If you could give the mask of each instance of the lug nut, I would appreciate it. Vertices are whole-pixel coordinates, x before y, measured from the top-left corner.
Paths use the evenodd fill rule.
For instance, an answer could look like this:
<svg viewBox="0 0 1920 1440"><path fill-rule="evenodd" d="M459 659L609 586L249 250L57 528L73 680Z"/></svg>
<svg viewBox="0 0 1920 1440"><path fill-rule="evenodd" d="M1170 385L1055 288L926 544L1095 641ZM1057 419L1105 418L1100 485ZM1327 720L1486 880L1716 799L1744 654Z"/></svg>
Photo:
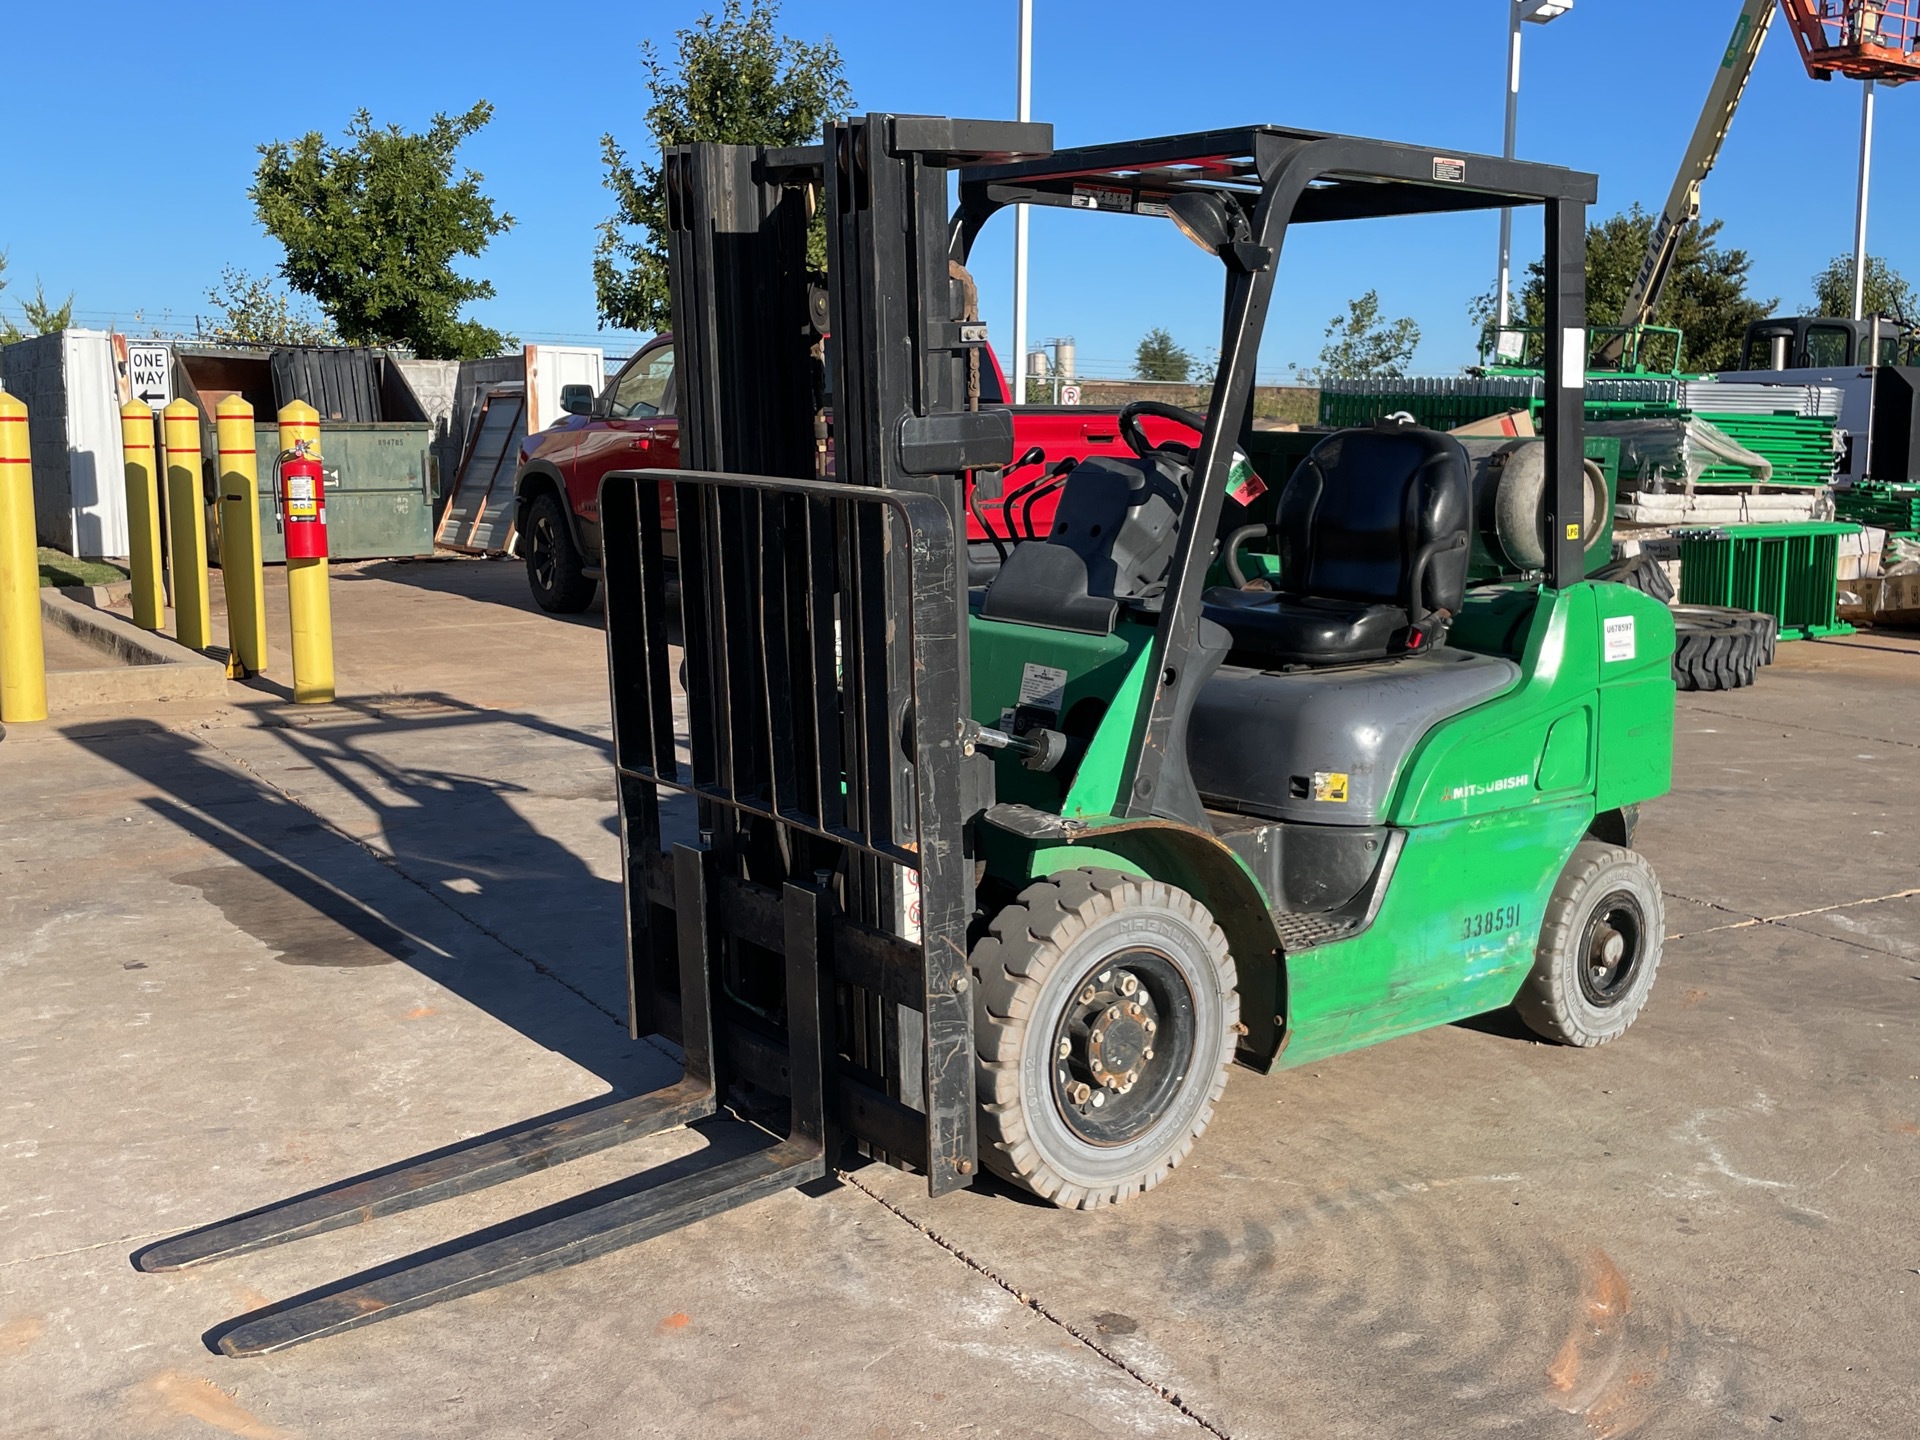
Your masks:
<svg viewBox="0 0 1920 1440"><path fill-rule="evenodd" d="M1082 1082L1077 1082L1070 1089L1070 1095L1074 1103L1080 1105L1086 1104L1092 1092L1089 1086Z"/></svg>
<svg viewBox="0 0 1920 1440"><path fill-rule="evenodd" d="M1154 1058L1154 1050L1149 1047L1143 1053L1143 1060L1149 1061Z"/></svg>
<svg viewBox="0 0 1920 1440"><path fill-rule="evenodd" d="M1080 1003L1085 1004L1091 1004L1093 1001L1097 992L1093 985L1089 983L1080 994L1079 999Z"/></svg>
<svg viewBox="0 0 1920 1440"><path fill-rule="evenodd" d="M1121 1011L1119 1007L1116 1005L1109 1007L1106 1013L1108 1020L1116 1020L1120 1018Z"/></svg>
<svg viewBox="0 0 1920 1440"><path fill-rule="evenodd" d="M1138 981L1131 973L1122 975L1119 987L1121 994L1131 996L1138 990Z"/></svg>
<svg viewBox="0 0 1920 1440"><path fill-rule="evenodd" d="M1063 1059L1069 1058L1071 1053L1071 1040L1067 1037L1062 1037L1059 1042L1058 1053L1058 1058Z"/></svg>
<svg viewBox="0 0 1920 1440"><path fill-rule="evenodd" d="M1149 1035L1154 1034L1157 1030L1157 1024L1153 1019L1149 1019L1144 1022L1144 1029Z"/></svg>

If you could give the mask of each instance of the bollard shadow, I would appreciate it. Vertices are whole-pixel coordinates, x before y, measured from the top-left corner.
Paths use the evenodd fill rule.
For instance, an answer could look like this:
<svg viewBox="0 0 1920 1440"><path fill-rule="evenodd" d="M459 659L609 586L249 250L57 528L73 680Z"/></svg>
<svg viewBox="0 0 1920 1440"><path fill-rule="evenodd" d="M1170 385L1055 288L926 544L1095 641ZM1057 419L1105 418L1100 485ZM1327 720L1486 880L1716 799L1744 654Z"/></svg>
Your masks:
<svg viewBox="0 0 1920 1440"><path fill-rule="evenodd" d="M69 739L147 783L146 808L219 857L170 879L194 889L283 963L332 970L344 989L364 966L403 963L531 1040L581 1066L621 1095L663 1084L673 1069L658 1049L627 1038L625 913L616 866L603 857L599 874L573 846L591 853L607 845L599 816L581 816L582 803L613 808L611 741L531 715L481 709L437 694L338 704L320 718L266 699L250 707L259 725L227 732L181 732L132 721L73 727Z"/></svg>

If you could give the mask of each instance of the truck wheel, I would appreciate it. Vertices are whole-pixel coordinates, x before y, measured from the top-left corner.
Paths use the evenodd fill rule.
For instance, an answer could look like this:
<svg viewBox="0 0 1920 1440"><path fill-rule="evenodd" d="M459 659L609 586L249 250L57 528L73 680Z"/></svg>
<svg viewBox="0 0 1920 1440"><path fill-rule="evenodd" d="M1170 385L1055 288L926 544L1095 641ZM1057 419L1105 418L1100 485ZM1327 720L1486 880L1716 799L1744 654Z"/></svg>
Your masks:
<svg viewBox="0 0 1920 1440"><path fill-rule="evenodd" d="M525 533L527 574L535 602L548 613L570 614L583 612L591 604L598 584L583 573L583 563L574 542L559 498L551 491L541 491L532 502Z"/></svg>
<svg viewBox="0 0 1920 1440"><path fill-rule="evenodd" d="M1655 980L1664 942L1664 905L1652 866L1636 852L1594 840L1579 843L1552 893L1532 969L1513 1005L1525 1025L1544 1038L1572 1046L1595 1047L1625 1033L1642 1009Z"/></svg>
<svg viewBox="0 0 1920 1440"><path fill-rule="evenodd" d="M1155 1187L1186 1155L1211 1119L1234 1053L1239 1006L1236 969L1223 933L1199 901L1170 885L1102 869L1078 869L1030 885L996 916L970 957L976 974L976 1037L983 1159L992 1171L1063 1208L1093 1209Z"/></svg>

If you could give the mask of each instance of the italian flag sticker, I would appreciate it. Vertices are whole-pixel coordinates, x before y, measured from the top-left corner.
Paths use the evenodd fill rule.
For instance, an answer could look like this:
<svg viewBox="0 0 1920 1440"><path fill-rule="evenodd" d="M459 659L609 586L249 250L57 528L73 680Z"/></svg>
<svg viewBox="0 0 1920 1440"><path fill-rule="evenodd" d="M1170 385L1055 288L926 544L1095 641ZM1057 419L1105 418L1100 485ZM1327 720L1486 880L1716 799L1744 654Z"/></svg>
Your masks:
<svg viewBox="0 0 1920 1440"><path fill-rule="evenodd" d="M1247 456L1236 449L1231 460L1226 490L1227 497L1244 507L1266 492L1267 488L1264 482L1253 469Z"/></svg>

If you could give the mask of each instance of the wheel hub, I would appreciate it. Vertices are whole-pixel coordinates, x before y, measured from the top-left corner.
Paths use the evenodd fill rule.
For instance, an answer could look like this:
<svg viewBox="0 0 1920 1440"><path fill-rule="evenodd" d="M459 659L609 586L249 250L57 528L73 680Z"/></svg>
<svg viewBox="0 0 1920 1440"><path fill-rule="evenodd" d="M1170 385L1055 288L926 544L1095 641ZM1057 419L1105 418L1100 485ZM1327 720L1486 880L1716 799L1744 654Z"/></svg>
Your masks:
<svg viewBox="0 0 1920 1440"><path fill-rule="evenodd" d="M1587 1001L1603 1009L1616 1003L1631 989L1645 945L1645 921L1637 900L1623 891L1608 896L1596 907L1585 931L1584 960L1579 975L1580 987Z"/></svg>
<svg viewBox="0 0 1920 1440"><path fill-rule="evenodd" d="M1071 1128L1096 1144L1120 1144L1156 1117L1185 1072L1185 1057L1191 1050L1191 998L1177 970L1163 957L1149 950L1128 950L1088 974L1069 1000L1055 1030L1053 1057L1055 1099L1061 1114Z"/></svg>

